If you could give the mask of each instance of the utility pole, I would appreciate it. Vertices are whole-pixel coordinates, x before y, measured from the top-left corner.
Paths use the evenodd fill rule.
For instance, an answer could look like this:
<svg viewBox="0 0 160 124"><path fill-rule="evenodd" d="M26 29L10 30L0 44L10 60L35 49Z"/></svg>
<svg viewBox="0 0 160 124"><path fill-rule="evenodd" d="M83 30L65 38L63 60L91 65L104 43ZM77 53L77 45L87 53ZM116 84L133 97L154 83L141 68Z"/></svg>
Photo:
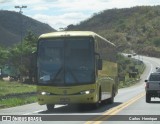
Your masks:
<svg viewBox="0 0 160 124"><path fill-rule="evenodd" d="M21 39L21 50L20 61L20 65L22 68L22 63L23 65L22 60L22 55L23 43L22 45L23 39L23 14L22 16L23 12L22 9L27 8L27 6L15 6L16 9L19 9L20 17L20 24L21 30L20 28L21 33L20 31L21 37L20 35ZM20 75L21 75L21 74L20 73ZM21 76L21 78L22 78L22 77Z"/></svg>

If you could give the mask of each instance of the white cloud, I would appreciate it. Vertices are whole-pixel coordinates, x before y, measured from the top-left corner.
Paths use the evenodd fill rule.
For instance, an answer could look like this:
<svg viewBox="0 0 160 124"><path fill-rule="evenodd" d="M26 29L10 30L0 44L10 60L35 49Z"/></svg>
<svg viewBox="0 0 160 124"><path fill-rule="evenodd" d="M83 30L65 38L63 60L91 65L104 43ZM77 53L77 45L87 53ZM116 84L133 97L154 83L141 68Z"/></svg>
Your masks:
<svg viewBox="0 0 160 124"><path fill-rule="evenodd" d="M13 0L13 4L20 5L34 5L43 3L43 0Z"/></svg>
<svg viewBox="0 0 160 124"><path fill-rule="evenodd" d="M52 27L58 30L59 28L63 28L70 24L75 24L83 20L83 19L89 17L84 14L80 13L68 13L66 14L56 16L52 16L40 14L38 14L34 16L33 17L33 18L42 22L50 24Z"/></svg>
<svg viewBox="0 0 160 124"><path fill-rule="evenodd" d="M41 11L45 10L49 10L49 8L45 6L36 6L31 10Z"/></svg>

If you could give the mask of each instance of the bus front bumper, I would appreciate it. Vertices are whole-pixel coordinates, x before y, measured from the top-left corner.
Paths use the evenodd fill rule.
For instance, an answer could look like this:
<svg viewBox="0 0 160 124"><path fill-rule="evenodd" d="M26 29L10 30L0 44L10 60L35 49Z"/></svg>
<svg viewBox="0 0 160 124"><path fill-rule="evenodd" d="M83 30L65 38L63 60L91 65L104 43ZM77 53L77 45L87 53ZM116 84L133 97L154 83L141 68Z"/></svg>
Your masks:
<svg viewBox="0 0 160 124"><path fill-rule="evenodd" d="M40 105L49 104L81 104L85 103L83 104L92 103L96 103L98 100L96 93L93 93L91 94L75 95L38 95L38 102Z"/></svg>

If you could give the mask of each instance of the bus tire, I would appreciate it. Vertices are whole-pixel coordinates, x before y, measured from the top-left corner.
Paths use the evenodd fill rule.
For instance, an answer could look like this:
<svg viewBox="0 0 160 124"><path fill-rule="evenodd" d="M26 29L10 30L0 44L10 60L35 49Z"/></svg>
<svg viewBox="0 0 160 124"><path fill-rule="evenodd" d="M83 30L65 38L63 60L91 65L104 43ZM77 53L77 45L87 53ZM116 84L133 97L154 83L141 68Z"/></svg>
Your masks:
<svg viewBox="0 0 160 124"><path fill-rule="evenodd" d="M48 104L46 105L47 107L48 112L49 111L53 111L54 110L54 106L56 105L52 104Z"/></svg>
<svg viewBox="0 0 160 124"><path fill-rule="evenodd" d="M110 97L107 101L108 104L113 104L114 102L114 95L115 97L114 92L114 88L112 88L112 92L111 99Z"/></svg>

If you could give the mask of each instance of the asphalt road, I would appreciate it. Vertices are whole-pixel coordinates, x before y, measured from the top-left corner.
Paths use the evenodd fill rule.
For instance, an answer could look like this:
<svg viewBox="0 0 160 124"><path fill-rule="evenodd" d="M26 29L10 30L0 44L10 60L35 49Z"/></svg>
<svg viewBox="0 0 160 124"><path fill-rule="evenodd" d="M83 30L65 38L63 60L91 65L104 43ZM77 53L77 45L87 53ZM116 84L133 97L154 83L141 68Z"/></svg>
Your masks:
<svg viewBox="0 0 160 124"><path fill-rule="evenodd" d="M84 123L88 124L93 123L100 124L98 123L124 124L132 123L135 124L159 124L160 122L160 121L133 121L133 119L138 120L139 118L142 119L140 115L144 115L144 116L149 118L148 115L155 115L160 116L160 99L155 99L153 98L151 103L146 103L145 100L145 91L144 89L145 85L144 80L148 78L149 74L154 71L157 66L159 66L160 68L160 59L148 57L144 57L140 56L138 57L141 61L142 59L146 65L146 69L141 77L141 80L135 85L128 88L124 88L120 89L118 94L115 98L115 100L114 104L110 105L108 105L102 104L100 108L96 110L93 110L87 107L81 107L81 109L76 106L58 105L57 104L54 112L49 112L46 110L46 106L41 106L36 103L5 109L1 109L0 111L0 115L20 115L24 116L37 115L43 115L51 118L52 119L54 118L58 120L66 120L64 121L55 121L37 122L40 124L62 123L62 124L66 123L70 124L71 123L76 123L81 124L79 123ZM8 124L11 122L6 121L1 122L4 124ZM23 122L23 123L28 123L32 124L33 123L38 123L36 122ZM11 123L16 123L21 124L22 122L13 122ZM65 119L63 119L64 115L70 115L65 117ZM135 116L136 115L139 117L135 118ZM113 115L111 116L105 116L107 115ZM125 121L121 121L124 119L125 117ZM78 121L73 121L73 120L77 120ZM51 115L56 115L54 116ZM113 120L111 121L108 120Z"/></svg>

